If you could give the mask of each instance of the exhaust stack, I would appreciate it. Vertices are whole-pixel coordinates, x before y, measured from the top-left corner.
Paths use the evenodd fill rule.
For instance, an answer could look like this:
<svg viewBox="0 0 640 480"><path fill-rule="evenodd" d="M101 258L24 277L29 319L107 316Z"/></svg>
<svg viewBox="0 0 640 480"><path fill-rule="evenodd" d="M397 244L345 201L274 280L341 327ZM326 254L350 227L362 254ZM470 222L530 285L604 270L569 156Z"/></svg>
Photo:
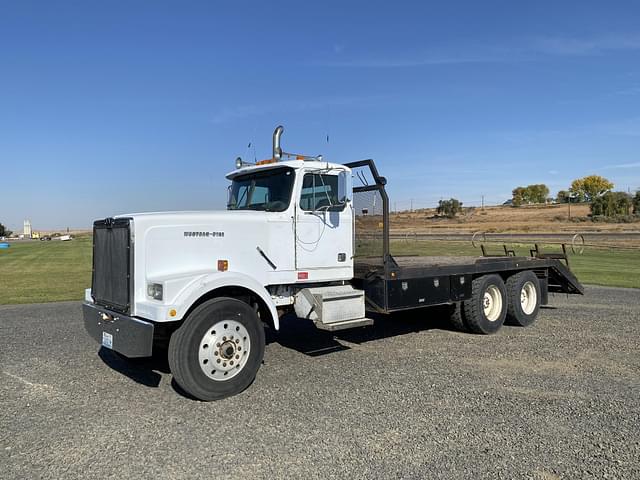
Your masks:
<svg viewBox="0 0 640 480"><path fill-rule="evenodd" d="M273 136L273 160L280 161L283 153L280 144L280 139L282 134L284 130L283 126L279 125L274 131Z"/></svg>

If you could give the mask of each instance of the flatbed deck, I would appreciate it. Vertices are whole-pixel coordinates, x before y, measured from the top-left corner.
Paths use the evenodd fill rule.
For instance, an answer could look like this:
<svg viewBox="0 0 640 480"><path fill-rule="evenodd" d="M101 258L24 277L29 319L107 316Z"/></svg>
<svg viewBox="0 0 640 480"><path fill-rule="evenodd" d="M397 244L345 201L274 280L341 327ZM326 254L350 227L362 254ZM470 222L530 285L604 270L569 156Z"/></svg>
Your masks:
<svg viewBox="0 0 640 480"><path fill-rule="evenodd" d="M504 270L518 270L526 268L546 268L561 263L556 260L521 256L494 256L490 257L472 256L390 256L385 264L379 257L372 257L356 258L354 263L355 277L362 278L378 275L393 278L444 274L483 273L489 271L498 272Z"/></svg>
<svg viewBox="0 0 640 480"><path fill-rule="evenodd" d="M464 265L473 264L485 257L471 256L393 256L394 259L397 265L402 268L433 266ZM379 259L371 258L356 258L356 265L367 265L374 266Z"/></svg>
<svg viewBox="0 0 640 480"><path fill-rule="evenodd" d="M378 311L388 312L421 306L441 304L464 300L470 296L473 278L483 274L496 274L506 276L525 270L535 271L544 287L543 292L583 293L583 287L566 265L557 259L516 256L485 257L479 256L389 256L384 263L380 257L355 258L354 269L355 283L364 289L370 306Z"/></svg>

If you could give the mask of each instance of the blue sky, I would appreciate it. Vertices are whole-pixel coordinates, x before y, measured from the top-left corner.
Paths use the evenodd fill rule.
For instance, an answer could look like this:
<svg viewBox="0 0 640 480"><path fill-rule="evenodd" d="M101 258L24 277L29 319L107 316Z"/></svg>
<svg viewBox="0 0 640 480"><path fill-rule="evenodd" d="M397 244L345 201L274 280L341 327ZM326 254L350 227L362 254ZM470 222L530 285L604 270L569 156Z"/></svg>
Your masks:
<svg viewBox="0 0 640 480"><path fill-rule="evenodd" d="M640 3L619 1L539 2L494 1L442 2L184 2L141 1L13 2L0 0L0 222L16 228L28 217L36 228L89 227L93 219L131 211L223 208L226 195L225 173L232 169L237 154L248 160L270 156L271 131L280 123L286 127L282 145L288 150L319 154L337 162L373 157L388 180L392 205L403 208L435 205L440 197L456 197L469 204L504 202L514 186L545 182L554 193L575 178L594 173L608 177L622 190L640 188Z"/></svg>

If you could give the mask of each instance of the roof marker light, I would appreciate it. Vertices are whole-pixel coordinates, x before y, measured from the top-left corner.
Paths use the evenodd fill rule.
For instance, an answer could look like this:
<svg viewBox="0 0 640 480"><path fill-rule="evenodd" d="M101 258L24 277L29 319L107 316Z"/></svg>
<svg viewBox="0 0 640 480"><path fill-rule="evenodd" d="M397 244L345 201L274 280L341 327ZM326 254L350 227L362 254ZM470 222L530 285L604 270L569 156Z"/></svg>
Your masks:
<svg viewBox="0 0 640 480"><path fill-rule="evenodd" d="M270 158L272 159L267 159L256 162L255 166L256 165L263 165L275 163L278 161L274 158Z"/></svg>

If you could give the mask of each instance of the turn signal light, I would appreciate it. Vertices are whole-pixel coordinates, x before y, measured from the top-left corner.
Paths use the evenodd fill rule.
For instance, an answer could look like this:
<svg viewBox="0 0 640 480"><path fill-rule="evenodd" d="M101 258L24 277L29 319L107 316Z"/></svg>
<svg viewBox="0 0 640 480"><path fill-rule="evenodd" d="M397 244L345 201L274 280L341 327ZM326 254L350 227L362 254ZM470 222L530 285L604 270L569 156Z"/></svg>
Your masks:
<svg viewBox="0 0 640 480"><path fill-rule="evenodd" d="M221 271L227 271L228 269L228 260L218 260L217 265L218 270Z"/></svg>

